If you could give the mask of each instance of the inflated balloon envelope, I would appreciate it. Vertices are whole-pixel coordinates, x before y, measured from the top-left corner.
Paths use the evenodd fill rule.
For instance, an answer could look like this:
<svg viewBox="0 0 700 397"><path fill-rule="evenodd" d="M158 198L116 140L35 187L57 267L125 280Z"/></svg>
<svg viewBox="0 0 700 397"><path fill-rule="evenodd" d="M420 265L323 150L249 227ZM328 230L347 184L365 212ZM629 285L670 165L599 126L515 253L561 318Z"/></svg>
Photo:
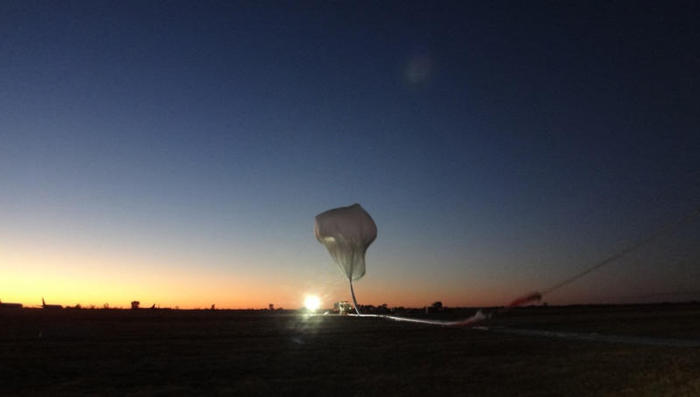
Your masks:
<svg viewBox="0 0 700 397"><path fill-rule="evenodd" d="M377 238L377 227L370 215L357 203L347 207L341 207L324 212L316 216L314 232L318 241L325 245L334 260L350 280L358 280L364 276L366 267L365 262L365 255L368 247Z"/></svg>
<svg viewBox="0 0 700 397"><path fill-rule="evenodd" d="M352 281L362 278L366 273L365 255L368 247L377 238L377 227L370 215L357 203L350 206L337 208L326 211L316 216L314 230L316 238L327 248L332 258L349 280L354 303L357 312L357 306Z"/></svg>
<svg viewBox="0 0 700 397"><path fill-rule="evenodd" d="M324 212L316 216L314 230L317 240L325 246L336 263L349 280L351 292L356 313L361 317L378 317L398 321L405 321L425 324L445 326L470 326L486 318L480 311L468 319L452 321L429 320L374 314L361 314L358 309L352 282L363 277L366 269L365 256L368 247L377 238L377 227L370 215L357 203L350 206L336 208Z"/></svg>

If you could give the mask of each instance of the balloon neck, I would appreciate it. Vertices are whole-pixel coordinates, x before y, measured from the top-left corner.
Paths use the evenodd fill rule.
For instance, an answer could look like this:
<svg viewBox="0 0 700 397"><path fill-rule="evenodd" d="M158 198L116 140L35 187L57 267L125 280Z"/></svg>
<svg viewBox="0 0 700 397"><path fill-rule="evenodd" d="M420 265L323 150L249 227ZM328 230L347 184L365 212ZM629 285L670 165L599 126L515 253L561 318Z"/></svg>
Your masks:
<svg viewBox="0 0 700 397"><path fill-rule="evenodd" d="M357 314L360 315L357 302L355 295L354 289L353 287L352 278L349 278L351 293L353 301L353 305Z"/></svg>

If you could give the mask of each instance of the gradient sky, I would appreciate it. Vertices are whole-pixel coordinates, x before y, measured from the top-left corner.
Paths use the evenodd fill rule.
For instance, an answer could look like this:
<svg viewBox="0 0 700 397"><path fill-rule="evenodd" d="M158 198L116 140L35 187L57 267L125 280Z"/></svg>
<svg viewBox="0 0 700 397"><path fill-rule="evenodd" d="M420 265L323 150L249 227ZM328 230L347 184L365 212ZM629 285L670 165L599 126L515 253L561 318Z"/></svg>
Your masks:
<svg viewBox="0 0 700 397"><path fill-rule="evenodd" d="M44 295L51 303L126 306L130 300L180 307L227 307L300 306L304 293L319 293L326 302L349 298L346 281L313 235L313 216L328 209L358 202L375 218L380 235L368 252L368 274L355 286L361 303L418 306L441 300L447 305L501 305L521 294L549 286L696 208L700 200L700 5L624 2L572 4L549 2L300 2L21 1L0 1L0 300L37 304ZM697 221L610 266L544 298L551 303L700 298L700 227Z"/></svg>

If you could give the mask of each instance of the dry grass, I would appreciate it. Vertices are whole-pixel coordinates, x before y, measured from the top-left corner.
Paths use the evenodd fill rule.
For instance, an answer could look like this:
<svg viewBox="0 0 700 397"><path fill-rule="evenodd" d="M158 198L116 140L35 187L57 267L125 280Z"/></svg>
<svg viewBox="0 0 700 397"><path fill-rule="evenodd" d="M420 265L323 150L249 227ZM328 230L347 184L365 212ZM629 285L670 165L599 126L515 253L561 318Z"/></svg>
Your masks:
<svg viewBox="0 0 700 397"><path fill-rule="evenodd" d="M143 311L93 310L47 312L38 310L0 311L0 380L4 393L69 395L80 394L123 395L388 395L700 395L700 349L652 347L556 340L497 334L466 329L433 327L371 319L339 317L305 317L293 314L217 311ZM700 307L694 304L651 307L546 308L517 310L495 319L494 324L530 328L604 332L644 336L684 337L689 335L700 337Z"/></svg>

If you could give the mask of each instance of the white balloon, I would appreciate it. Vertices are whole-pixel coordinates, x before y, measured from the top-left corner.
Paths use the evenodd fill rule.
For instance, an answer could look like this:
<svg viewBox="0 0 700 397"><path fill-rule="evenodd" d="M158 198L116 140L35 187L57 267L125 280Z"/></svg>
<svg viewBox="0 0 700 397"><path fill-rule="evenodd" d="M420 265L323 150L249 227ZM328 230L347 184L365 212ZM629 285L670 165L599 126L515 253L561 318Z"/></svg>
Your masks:
<svg viewBox="0 0 700 397"><path fill-rule="evenodd" d="M334 260L350 281L357 280L365 276L365 255L368 247L377 238L377 227L370 215L357 203L350 206L331 209L316 216L314 230L317 240L325 245Z"/></svg>

